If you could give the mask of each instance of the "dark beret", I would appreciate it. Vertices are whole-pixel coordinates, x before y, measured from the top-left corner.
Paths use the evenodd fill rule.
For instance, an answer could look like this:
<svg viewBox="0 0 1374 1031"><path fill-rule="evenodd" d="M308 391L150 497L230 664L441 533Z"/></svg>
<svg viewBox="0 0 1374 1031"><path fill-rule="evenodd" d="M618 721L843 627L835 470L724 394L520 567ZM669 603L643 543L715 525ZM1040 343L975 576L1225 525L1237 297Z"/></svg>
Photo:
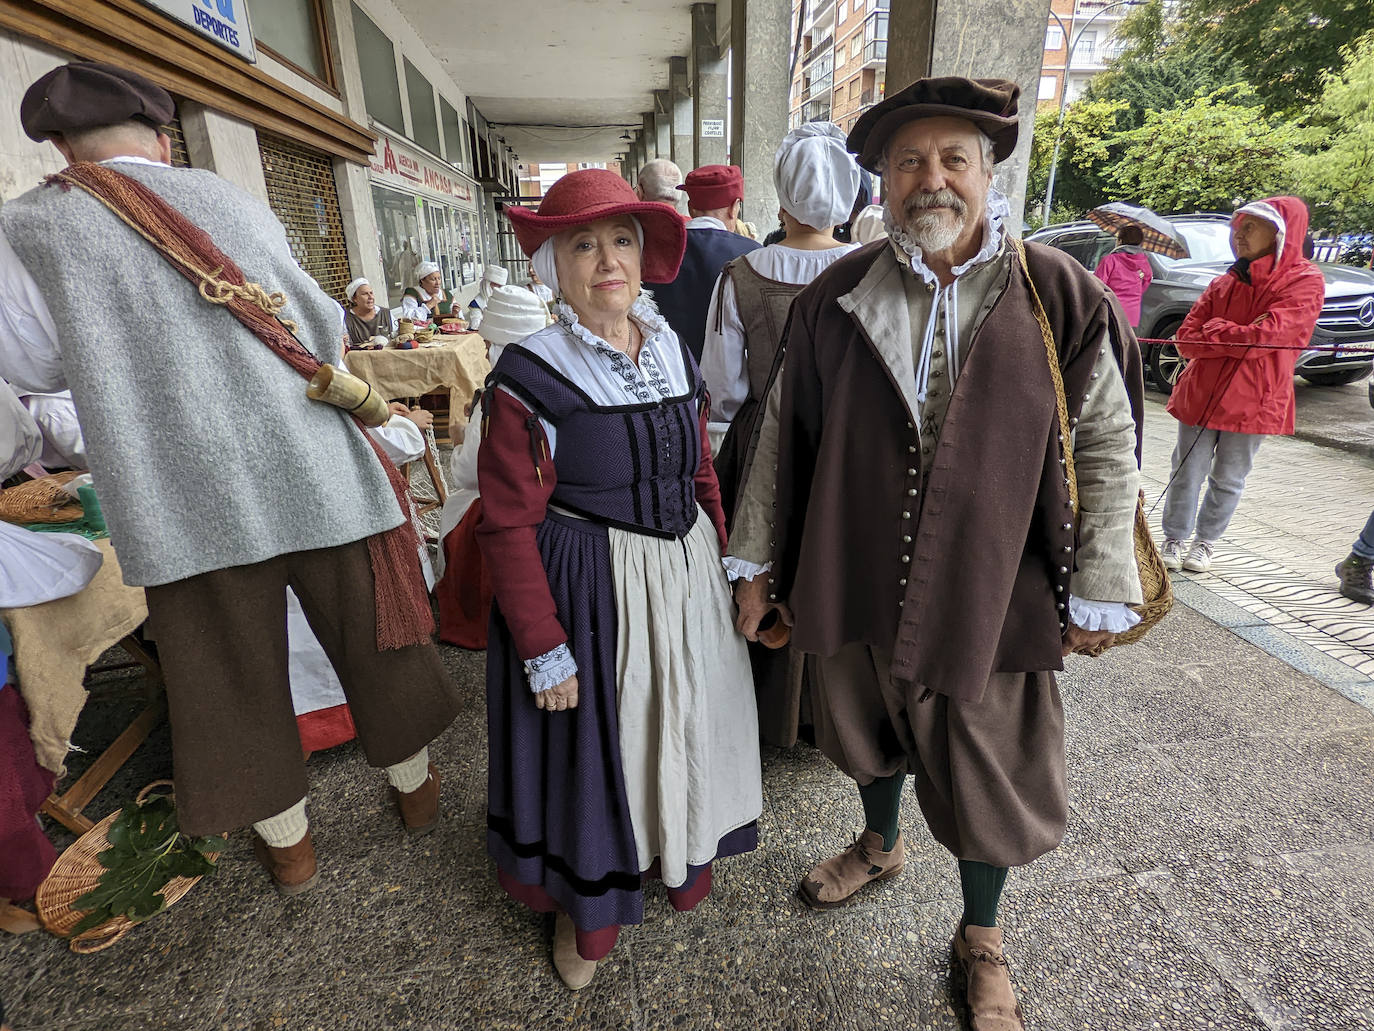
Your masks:
<svg viewBox="0 0 1374 1031"><path fill-rule="evenodd" d="M847 140L847 149L858 156L858 164L876 173L887 141L898 128L912 120L931 117L958 117L972 122L992 140L996 163L1005 160L1015 149L1019 126L1018 107L1020 89L1015 83L1000 79L971 79L953 76L920 79L866 111L851 130Z"/></svg>
<svg viewBox="0 0 1374 1031"><path fill-rule="evenodd" d="M90 61L79 61L60 66L37 80L25 93L20 106L21 124L29 138L39 141L58 135L136 120L157 128L171 122L175 115L175 106L171 97L164 89L145 77L115 65Z"/></svg>

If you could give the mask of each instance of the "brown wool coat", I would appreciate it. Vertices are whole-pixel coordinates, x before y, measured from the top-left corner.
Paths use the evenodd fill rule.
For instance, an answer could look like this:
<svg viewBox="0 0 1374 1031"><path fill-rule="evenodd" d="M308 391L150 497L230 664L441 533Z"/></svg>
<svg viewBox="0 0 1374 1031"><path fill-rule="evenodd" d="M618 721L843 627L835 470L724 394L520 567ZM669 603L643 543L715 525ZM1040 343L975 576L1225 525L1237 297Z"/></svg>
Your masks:
<svg viewBox="0 0 1374 1031"><path fill-rule="evenodd" d="M977 331L955 389L926 484L922 486L911 342L872 338L864 323L870 293L891 288L886 276L907 274L877 260L888 245L881 240L839 260L796 298L784 338L772 593L795 613L794 648L824 657L855 641L892 651L892 676L915 701L927 691L976 702L993 673L1061 670L1061 604L1066 604L1075 543L1062 464L1053 386L1025 275L1014 262L1007 288ZM1143 414L1143 375L1138 345L1118 306L1093 276L1063 253L1029 243L1027 260L1057 343L1071 417L1077 418L1097 354L1094 346L1106 329L1127 387L1137 428L1137 461Z"/></svg>

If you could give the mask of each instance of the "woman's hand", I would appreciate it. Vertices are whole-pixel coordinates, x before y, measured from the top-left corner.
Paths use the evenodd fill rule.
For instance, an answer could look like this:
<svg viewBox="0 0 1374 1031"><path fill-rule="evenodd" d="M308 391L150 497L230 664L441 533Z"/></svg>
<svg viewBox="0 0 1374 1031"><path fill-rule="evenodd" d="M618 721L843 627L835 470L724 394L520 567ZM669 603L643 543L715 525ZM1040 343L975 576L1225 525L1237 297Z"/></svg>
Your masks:
<svg viewBox="0 0 1374 1031"><path fill-rule="evenodd" d="M578 678L574 675L556 686L535 694L536 707L549 711L562 711L576 708L578 703Z"/></svg>

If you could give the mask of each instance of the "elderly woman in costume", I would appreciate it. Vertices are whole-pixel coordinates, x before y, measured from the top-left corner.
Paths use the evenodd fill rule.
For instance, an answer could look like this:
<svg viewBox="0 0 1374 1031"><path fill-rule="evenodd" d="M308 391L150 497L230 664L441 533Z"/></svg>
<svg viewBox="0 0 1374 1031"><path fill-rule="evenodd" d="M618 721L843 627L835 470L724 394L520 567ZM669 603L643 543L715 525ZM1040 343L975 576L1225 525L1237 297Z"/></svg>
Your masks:
<svg viewBox="0 0 1374 1031"><path fill-rule="evenodd" d="M453 449L449 464L450 490L441 515L438 569L441 579L436 589L440 617L439 636L442 641L472 649L485 649L492 597L491 583L476 541L475 530L481 514L478 478L478 456L481 439L481 417L469 421L460 444ZM480 331L488 347L488 359L494 367L507 345L521 341L546 327L550 321L548 310L537 295L519 286L503 286L493 290Z"/></svg>
<svg viewBox="0 0 1374 1031"><path fill-rule="evenodd" d="M734 630L727 578L720 557L725 544L724 518L706 436L707 393L689 353L641 291L641 279L672 280L685 246L683 221L665 205L640 201L620 176L595 168L569 174L552 187L536 212L507 208L518 240L559 300L553 325L503 352L486 390L479 478L483 507L478 537L496 589L488 652L489 786L488 843L505 890L537 911L555 911L554 965L570 989L586 985L623 924L642 921L642 877L661 876L676 910L690 909L710 891L713 860L755 848L761 793L756 714L744 641Z"/></svg>
<svg viewBox="0 0 1374 1031"><path fill-rule="evenodd" d="M345 311L345 325L348 346L356 347L369 343L374 336L390 337L396 333L390 311L377 305L374 289L366 278L358 278L347 285L346 294L349 303Z"/></svg>
<svg viewBox="0 0 1374 1031"><path fill-rule="evenodd" d="M416 269L418 285L405 289L402 301L402 317L417 322L428 322L441 315L452 314L452 297L443 290L440 267L432 261L422 261Z"/></svg>

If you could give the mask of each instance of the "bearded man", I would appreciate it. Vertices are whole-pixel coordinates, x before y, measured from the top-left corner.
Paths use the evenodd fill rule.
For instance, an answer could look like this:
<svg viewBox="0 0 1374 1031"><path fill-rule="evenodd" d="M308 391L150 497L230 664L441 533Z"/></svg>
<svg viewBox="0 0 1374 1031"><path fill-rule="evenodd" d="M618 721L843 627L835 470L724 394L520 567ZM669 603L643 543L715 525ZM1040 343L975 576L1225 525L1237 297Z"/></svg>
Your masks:
<svg viewBox="0 0 1374 1031"><path fill-rule="evenodd" d="M996 911L1009 867L1028 863L1059 845L1067 817L1063 714L1054 674L1070 652L1092 650L1139 620L1127 605L1142 601L1131 536L1137 494L1142 378L1138 346L1117 304L1091 274L1053 249L1029 245L1024 263L1004 226L1008 204L991 186L994 162L1008 158L1016 145L1018 88L1012 82L945 77L920 80L865 113L846 141L863 167L883 175L886 236L832 264L794 302L729 550L752 578L737 585L738 627L750 640L771 607L793 626L792 645L807 655L817 746L857 784L867 826L853 845L806 873L799 890L813 908L839 907L867 885L900 874L905 851L898 823L901 788L909 772L930 833L957 858L965 908L953 941L974 1031L1011 1031L1025 1027L1002 951ZM1046 336L1057 353L1073 432L1062 437ZM1068 450L1076 461L1080 507L1070 506Z"/></svg>

